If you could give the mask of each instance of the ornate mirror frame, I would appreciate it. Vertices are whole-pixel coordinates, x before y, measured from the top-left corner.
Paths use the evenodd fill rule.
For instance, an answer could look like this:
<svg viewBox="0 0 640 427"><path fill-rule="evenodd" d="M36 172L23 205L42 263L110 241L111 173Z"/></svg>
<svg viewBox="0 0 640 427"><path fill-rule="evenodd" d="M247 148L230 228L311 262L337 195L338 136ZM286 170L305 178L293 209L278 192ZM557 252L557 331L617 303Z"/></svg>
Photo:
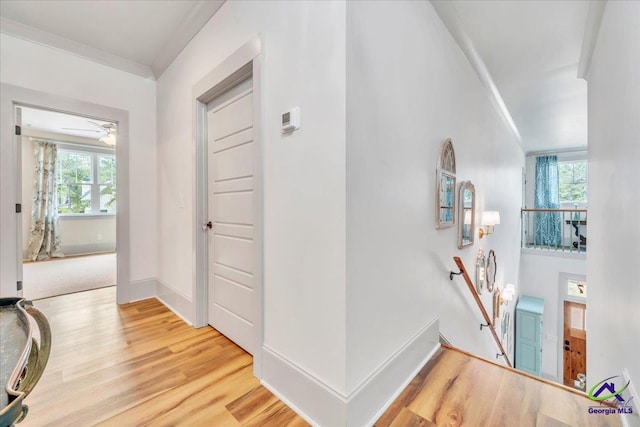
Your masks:
<svg viewBox="0 0 640 427"><path fill-rule="evenodd" d="M486 273L486 279L487 289L489 292L493 292L495 285L495 280L497 268L495 252L492 250L490 250L487 258Z"/></svg>
<svg viewBox="0 0 640 427"><path fill-rule="evenodd" d="M474 244L475 214L475 188L471 181L463 181L460 185L458 200L459 198L459 207L458 211L459 215L458 222L458 248L461 249Z"/></svg>
<svg viewBox="0 0 640 427"><path fill-rule="evenodd" d="M455 154L451 139L446 139L441 147L436 174L436 228L447 228L455 225L456 219L456 167Z"/></svg>
<svg viewBox="0 0 640 427"><path fill-rule="evenodd" d="M476 291L480 296L483 292L485 287L486 277L486 262L484 252L481 247L478 251L476 262Z"/></svg>

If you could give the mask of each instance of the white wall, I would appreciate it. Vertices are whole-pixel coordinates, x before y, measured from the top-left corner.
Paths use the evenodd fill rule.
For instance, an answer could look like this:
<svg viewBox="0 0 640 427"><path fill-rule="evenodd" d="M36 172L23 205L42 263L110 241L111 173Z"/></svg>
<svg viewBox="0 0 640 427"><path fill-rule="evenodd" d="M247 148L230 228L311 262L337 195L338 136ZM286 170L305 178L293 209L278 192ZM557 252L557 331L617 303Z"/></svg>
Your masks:
<svg viewBox="0 0 640 427"><path fill-rule="evenodd" d="M520 288L522 294L544 299L543 334L542 369L542 376L562 383L562 366L559 365L558 356L560 349L560 344L563 339L559 332L560 325L563 321L563 309L560 305L562 300L560 296L560 275L564 273L572 275L586 275L586 258L584 254L565 255L556 253L537 250L538 251L527 251L521 255L520 272ZM587 312L589 312L592 298L589 294ZM588 293L591 292L591 284L588 279Z"/></svg>
<svg viewBox="0 0 640 427"><path fill-rule="evenodd" d="M481 315L461 276L449 281L449 271L457 269L452 257L459 256L474 277L477 250L495 249L497 257L497 284L517 283L519 264L519 220L522 197L521 179L524 153L493 105L476 75L429 2L347 2L347 369L347 391L354 390L428 322L439 317L441 331L455 346L494 360L497 350L487 329L480 331ZM445 138L452 138L456 153L458 182L471 179L476 189L476 225L483 210L500 210L501 220L494 234L476 242L471 248L457 249L457 228L435 229L435 173L440 147ZM482 298L488 312L492 312L492 297L486 291Z"/></svg>
<svg viewBox="0 0 640 427"><path fill-rule="evenodd" d="M249 2L236 1L225 3L158 80L158 195L159 205L158 278L161 283L192 302L194 260L193 219L195 172L195 147L193 139L193 85L237 49L260 33L264 34L263 56L264 74L264 239L264 344L304 372L338 393L345 390L345 265L345 154L344 97L345 93L345 4L341 2ZM280 114L293 106L300 106L302 128L291 136L283 136L280 131ZM184 198L184 207L178 202Z"/></svg>
<svg viewBox="0 0 640 427"><path fill-rule="evenodd" d="M589 250L587 256L588 296L587 325L587 369L589 386L607 377L618 375L626 368L635 382L636 390L640 389L640 287L637 270L640 259L640 226L638 220L640 201L638 186L640 179L640 80L637 75L640 68L640 2L623 2L609 1L606 5L588 75L589 153Z"/></svg>
<svg viewBox="0 0 640 427"><path fill-rule="evenodd" d="M59 217L62 252L66 255L74 255L112 251L116 250L116 215L101 216L82 217L64 216ZM33 176L35 165L33 149L33 143L30 137L25 136L21 138L22 142L21 164L22 168L22 207L24 214L22 220L22 256L25 257L29 243L31 223L30 216L32 208L33 186Z"/></svg>
<svg viewBox="0 0 640 427"><path fill-rule="evenodd" d="M10 36L0 34L0 82L128 111L130 123L129 141L130 173L130 281L144 280L156 277L157 262L155 250L157 240L156 153L156 124L155 120L156 82L83 59L77 56ZM11 200L2 200L3 205L15 203Z"/></svg>

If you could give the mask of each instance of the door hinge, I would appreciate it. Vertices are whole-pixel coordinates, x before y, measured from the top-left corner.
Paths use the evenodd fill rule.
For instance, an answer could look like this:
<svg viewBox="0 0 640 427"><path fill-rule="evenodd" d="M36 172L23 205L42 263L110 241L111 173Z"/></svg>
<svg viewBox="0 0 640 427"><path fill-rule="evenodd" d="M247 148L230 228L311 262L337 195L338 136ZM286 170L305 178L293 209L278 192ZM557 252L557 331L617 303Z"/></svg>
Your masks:
<svg viewBox="0 0 640 427"><path fill-rule="evenodd" d="M17 281L17 291L21 291L23 288L23 282L21 281Z"/></svg>
<svg viewBox="0 0 640 427"><path fill-rule="evenodd" d="M15 127L15 135L21 135L21 126L17 125Z"/></svg>
<svg viewBox="0 0 640 427"><path fill-rule="evenodd" d="M17 213L21 213L22 211L22 205L20 203L16 203L15 208L15 212Z"/></svg>

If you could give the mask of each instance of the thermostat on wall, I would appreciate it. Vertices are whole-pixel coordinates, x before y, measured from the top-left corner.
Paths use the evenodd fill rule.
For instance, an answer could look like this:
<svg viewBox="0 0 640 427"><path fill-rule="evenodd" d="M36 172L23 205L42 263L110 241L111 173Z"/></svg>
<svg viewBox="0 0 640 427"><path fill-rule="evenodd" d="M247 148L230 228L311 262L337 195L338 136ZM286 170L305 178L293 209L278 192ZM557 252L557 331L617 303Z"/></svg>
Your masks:
<svg viewBox="0 0 640 427"><path fill-rule="evenodd" d="M282 114L282 133L290 133L300 128L300 111L299 107L295 107Z"/></svg>

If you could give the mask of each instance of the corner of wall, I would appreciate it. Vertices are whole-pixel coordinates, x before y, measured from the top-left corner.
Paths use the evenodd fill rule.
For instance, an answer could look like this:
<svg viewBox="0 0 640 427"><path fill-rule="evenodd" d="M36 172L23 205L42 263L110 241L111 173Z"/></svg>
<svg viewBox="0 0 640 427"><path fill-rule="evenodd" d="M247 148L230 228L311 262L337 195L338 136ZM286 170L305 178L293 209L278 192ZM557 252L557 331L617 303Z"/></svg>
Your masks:
<svg viewBox="0 0 640 427"><path fill-rule="evenodd" d="M189 299L175 291L161 281L156 279L155 284L155 297L159 300L179 317L191 326L195 324L195 308L193 302Z"/></svg>
<svg viewBox="0 0 640 427"><path fill-rule="evenodd" d="M439 322L434 318L382 364L351 393L347 396L333 389L324 383L267 346L262 347L263 373L262 384L312 425L329 426L351 426L372 425L394 401L433 355L439 347Z"/></svg>

